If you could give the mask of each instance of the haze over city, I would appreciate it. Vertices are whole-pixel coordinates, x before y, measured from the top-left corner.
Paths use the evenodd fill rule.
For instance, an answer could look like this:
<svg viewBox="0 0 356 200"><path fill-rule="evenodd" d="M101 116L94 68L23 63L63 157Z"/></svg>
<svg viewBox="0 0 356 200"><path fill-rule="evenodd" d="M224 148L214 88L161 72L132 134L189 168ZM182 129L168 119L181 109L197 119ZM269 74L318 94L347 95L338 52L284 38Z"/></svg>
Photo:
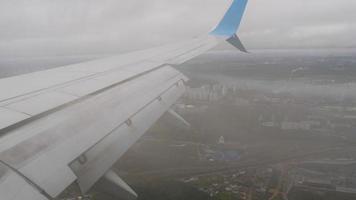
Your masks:
<svg viewBox="0 0 356 200"><path fill-rule="evenodd" d="M49 199L70 200L304 200L356 200L356 0L249 0L239 28L237 24L248 0L99 0L0 0L0 118L0 200L45 200Z"/></svg>

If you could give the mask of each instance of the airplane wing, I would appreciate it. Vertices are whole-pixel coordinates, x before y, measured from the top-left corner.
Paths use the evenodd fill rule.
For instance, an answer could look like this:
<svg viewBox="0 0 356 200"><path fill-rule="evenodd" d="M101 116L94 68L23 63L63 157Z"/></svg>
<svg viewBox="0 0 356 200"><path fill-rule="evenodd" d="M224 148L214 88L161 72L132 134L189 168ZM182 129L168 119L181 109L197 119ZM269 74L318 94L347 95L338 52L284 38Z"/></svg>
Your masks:
<svg viewBox="0 0 356 200"><path fill-rule="evenodd" d="M187 78L171 66L178 65L205 52L215 46L218 40L224 39L241 50L242 44L235 34L239 25L248 0L234 0L229 10L218 26L210 34L184 42L141 51L134 52L103 59L7 78L0 80L0 200L42 200L55 198L72 183L76 182L84 194L96 183L104 177L110 182L127 192L129 196L136 196L135 192L110 169L114 164L172 105L183 94Z"/></svg>

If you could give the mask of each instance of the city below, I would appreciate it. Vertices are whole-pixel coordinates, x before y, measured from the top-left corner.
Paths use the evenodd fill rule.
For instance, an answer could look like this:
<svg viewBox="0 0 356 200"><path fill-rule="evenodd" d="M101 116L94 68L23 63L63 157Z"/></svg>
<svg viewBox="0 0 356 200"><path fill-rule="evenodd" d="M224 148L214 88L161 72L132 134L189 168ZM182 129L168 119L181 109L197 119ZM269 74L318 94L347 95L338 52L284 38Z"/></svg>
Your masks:
<svg viewBox="0 0 356 200"><path fill-rule="evenodd" d="M354 132L356 125L356 69L356 51L352 49L340 50L273 50L257 51L247 55L229 51L211 52L185 64L179 68L191 79L184 97L174 106L174 110L191 124L189 128L167 114L142 138L125 155L115 166L116 171L137 191L139 200L166 199L257 200L343 200L356 199L356 136ZM78 188L74 184L61 195L61 200L93 199L108 200L116 200L98 186L86 196L81 196Z"/></svg>

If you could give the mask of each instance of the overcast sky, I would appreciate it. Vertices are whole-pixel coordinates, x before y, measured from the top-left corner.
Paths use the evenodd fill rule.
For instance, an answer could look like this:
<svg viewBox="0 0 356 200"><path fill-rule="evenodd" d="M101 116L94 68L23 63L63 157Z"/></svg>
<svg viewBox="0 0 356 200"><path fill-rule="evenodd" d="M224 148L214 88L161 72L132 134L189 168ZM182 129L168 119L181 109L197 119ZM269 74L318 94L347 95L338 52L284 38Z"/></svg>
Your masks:
<svg viewBox="0 0 356 200"><path fill-rule="evenodd" d="M8 56L57 55L90 54L119 52L145 48L188 38L208 32L220 19L232 0L0 0L0 57ZM247 11L239 33L247 48L283 48L340 47L356 47L356 0L250 0Z"/></svg>

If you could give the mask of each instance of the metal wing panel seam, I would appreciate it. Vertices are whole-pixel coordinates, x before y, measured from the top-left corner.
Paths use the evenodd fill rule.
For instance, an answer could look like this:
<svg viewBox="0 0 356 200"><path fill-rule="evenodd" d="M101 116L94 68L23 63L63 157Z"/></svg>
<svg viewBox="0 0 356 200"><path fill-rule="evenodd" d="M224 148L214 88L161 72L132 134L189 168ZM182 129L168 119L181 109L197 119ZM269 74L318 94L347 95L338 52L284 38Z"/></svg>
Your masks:
<svg viewBox="0 0 356 200"><path fill-rule="evenodd" d="M39 114L20 121L2 129L0 129L0 138L6 133L12 130L24 125L33 121L41 118L57 111L64 108L74 104L79 103L84 100L91 97L111 89L112 88L130 81L145 75L149 73L157 70L163 67L168 66L164 64L160 65L155 68L145 72L143 72L129 78L114 84L108 86L92 93L69 102L56 107Z"/></svg>

